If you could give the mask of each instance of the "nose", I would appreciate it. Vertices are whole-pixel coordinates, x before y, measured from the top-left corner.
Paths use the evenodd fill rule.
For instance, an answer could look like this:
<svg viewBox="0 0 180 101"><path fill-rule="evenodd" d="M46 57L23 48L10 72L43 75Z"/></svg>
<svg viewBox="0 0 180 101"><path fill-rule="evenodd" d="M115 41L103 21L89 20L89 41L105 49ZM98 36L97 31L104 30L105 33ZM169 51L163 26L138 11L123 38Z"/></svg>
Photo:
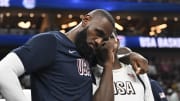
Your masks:
<svg viewBox="0 0 180 101"><path fill-rule="evenodd" d="M95 42L98 46L99 45L103 43L103 39L101 38L97 38L96 40L95 38Z"/></svg>

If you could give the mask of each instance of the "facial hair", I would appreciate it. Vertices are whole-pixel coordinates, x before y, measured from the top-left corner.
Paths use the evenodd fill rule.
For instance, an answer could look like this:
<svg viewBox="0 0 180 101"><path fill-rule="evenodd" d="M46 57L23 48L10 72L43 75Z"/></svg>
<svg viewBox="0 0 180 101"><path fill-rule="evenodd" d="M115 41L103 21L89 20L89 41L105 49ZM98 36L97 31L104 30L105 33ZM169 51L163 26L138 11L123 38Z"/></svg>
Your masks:
<svg viewBox="0 0 180 101"><path fill-rule="evenodd" d="M84 29L78 33L75 39L75 42L76 48L78 52L81 56L82 57L84 58L89 62L90 66L95 66L97 64L96 57L94 49L89 46L86 40L87 40L87 33L88 27Z"/></svg>

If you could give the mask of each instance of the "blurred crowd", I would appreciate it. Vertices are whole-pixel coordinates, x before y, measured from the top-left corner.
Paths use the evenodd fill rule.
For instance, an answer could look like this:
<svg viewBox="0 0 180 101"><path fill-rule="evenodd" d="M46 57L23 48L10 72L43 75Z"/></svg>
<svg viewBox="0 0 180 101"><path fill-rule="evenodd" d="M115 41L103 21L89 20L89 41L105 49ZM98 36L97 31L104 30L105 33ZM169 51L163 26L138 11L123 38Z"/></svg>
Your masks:
<svg viewBox="0 0 180 101"><path fill-rule="evenodd" d="M161 58L157 58L155 59L149 60L149 71L148 73L150 77L158 81L159 81L160 84L163 88L169 101L180 101L180 62L180 58L176 58L162 57Z"/></svg>

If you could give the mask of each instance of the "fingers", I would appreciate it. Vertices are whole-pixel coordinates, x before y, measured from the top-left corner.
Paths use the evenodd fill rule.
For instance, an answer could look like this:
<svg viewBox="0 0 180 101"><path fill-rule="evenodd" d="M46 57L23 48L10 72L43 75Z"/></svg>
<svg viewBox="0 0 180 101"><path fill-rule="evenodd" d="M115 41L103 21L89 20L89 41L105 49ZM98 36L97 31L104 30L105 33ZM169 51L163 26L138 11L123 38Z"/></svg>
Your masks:
<svg viewBox="0 0 180 101"><path fill-rule="evenodd" d="M135 52L132 52L131 56L130 54L130 60L133 67L136 73L136 74L140 74L147 73L148 69L148 60L141 55Z"/></svg>
<svg viewBox="0 0 180 101"><path fill-rule="evenodd" d="M96 48L96 55L98 62L99 63L104 64L108 62L110 63L114 63L115 59L115 51L116 49L114 48L117 48L117 45L115 45L115 40L107 40L109 41L105 41L100 45Z"/></svg>
<svg viewBox="0 0 180 101"><path fill-rule="evenodd" d="M142 69L137 66L136 62L133 61L132 65L134 70L135 70L135 73L138 74L140 73L141 70Z"/></svg>
<svg viewBox="0 0 180 101"><path fill-rule="evenodd" d="M113 52L117 50L118 48L118 41L114 40L116 39L111 39L109 40L104 42L103 47Z"/></svg>
<svg viewBox="0 0 180 101"><path fill-rule="evenodd" d="M149 67L148 62L148 60L146 58L143 63L144 63L144 72L147 73L148 71L148 65Z"/></svg>
<svg viewBox="0 0 180 101"><path fill-rule="evenodd" d="M141 67L141 71L140 74L147 73L148 71L148 63L147 59L143 58L145 59L141 59L143 60L139 62L141 63L138 63L139 67Z"/></svg>
<svg viewBox="0 0 180 101"><path fill-rule="evenodd" d="M132 62L134 63L132 64L136 74L137 74L137 75L146 73L144 69L146 68L143 68L143 65L139 65L137 61L136 62Z"/></svg>
<svg viewBox="0 0 180 101"><path fill-rule="evenodd" d="M113 64L115 60L115 55L118 48L118 45L116 40L115 39L111 39L106 42L107 46L106 48L109 50L109 54L111 54L111 57Z"/></svg>
<svg viewBox="0 0 180 101"><path fill-rule="evenodd" d="M135 72L137 73L135 74L140 74L142 70L140 67L137 67Z"/></svg>

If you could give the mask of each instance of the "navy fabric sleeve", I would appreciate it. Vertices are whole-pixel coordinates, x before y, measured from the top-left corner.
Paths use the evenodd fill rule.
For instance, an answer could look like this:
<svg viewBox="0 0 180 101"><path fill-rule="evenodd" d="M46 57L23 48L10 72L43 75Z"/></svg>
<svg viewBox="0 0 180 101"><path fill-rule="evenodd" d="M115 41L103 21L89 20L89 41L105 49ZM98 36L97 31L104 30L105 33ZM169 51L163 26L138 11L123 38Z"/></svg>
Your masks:
<svg viewBox="0 0 180 101"><path fill-rule="evenodd" d="M164 91L157 81L150 79L150 81L152 89L153 94L155 101L168 101L164 92Z"/></svg>
<svg viewBox="0 0 180 101"><path fill-rule="evenodd" d="M33 37L22 46L18 48L13 50L20 58L24 66L27 73L35 72L43 68L45 68L52 64L55 58L56 48L56 40L53 34L45 33L40 34L36 35Z"/></svg>

